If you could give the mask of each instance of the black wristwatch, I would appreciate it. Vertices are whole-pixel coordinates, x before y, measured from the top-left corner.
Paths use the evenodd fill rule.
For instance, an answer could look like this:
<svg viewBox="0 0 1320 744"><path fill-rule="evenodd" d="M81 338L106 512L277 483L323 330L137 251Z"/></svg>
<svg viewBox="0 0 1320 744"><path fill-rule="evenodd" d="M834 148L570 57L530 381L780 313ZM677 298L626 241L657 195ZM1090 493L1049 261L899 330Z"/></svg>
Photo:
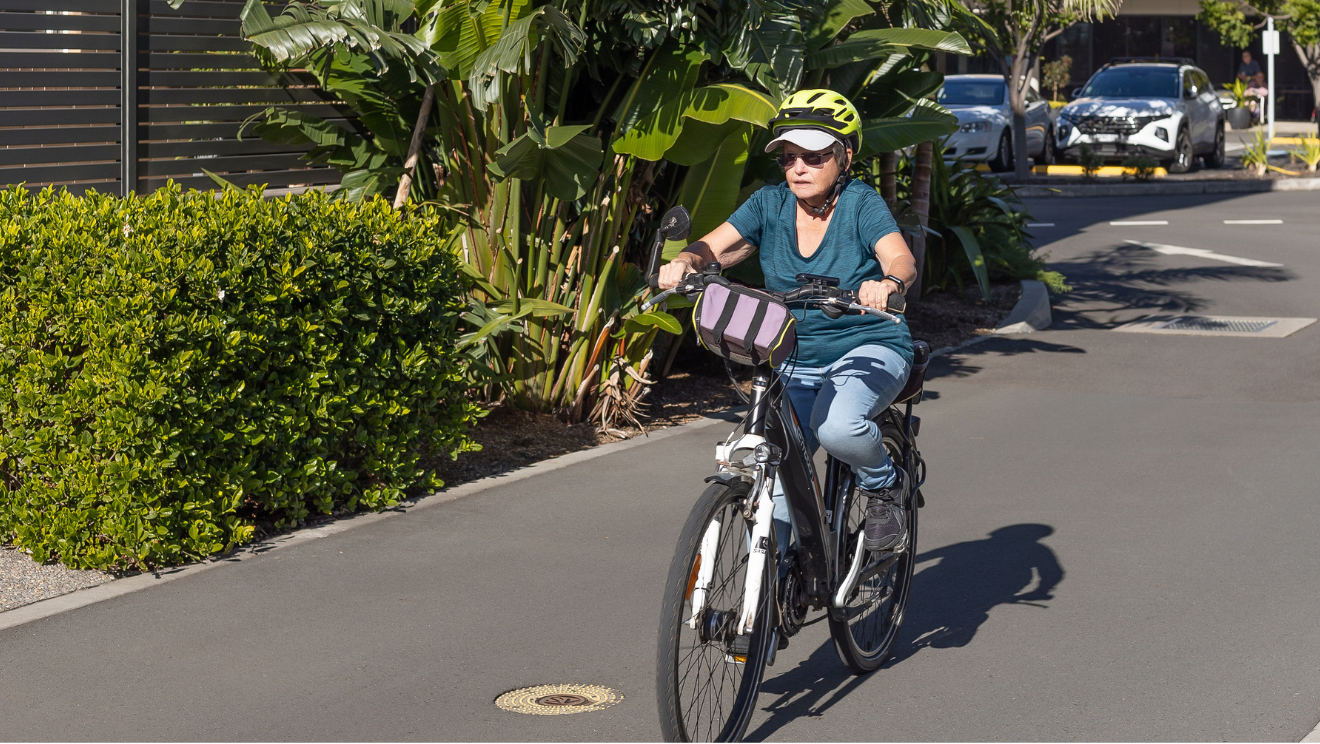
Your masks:
<svg viewBox="0 0 1320 744"><path fill-rule="evenodd" d="M906 286L904 282L900 279L892 275L887 275L882 279L886 279L892 281L897 284L900 294L905 294L906 290Z"/></svg>

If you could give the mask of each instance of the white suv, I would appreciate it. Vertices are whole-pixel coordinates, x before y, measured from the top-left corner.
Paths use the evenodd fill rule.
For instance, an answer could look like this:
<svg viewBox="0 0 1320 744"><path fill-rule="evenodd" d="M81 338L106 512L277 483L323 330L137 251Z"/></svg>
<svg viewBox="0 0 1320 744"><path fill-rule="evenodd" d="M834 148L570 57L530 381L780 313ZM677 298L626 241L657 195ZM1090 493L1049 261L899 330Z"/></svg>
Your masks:
<svg viewBox="0 0 1320 744"><path fill-rule="evenodd" d="M1061 109L1056 119L1057 153L1069 159L1077 159L1084 144L1107 159L1132 154L1147 154L1161 161L1170 173L1187 172L1196 156L1201 156L1208 168L1220 168L1224 163L1224 110L1206 74L1184 60L1152 60L1127 58L1112 61L1094 74L1083 88L1074 92L1076 99Z"/></svg>

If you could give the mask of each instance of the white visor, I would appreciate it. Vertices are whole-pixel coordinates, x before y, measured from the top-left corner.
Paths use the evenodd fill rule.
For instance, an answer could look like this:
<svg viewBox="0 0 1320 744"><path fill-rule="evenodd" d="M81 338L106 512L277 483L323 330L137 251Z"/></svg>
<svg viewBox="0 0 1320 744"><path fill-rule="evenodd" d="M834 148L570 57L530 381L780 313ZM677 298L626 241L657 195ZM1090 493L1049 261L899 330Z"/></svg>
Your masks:
<svg viewBox="0 0 1320 744"><path fill-rule="evenodd" d="M794 144L808 151L815 152L823 151L832 147L839 139L832 135L821 130L811 129L795 128L786 130L768 144L765 149L767 153L776 149L786 142Z"/></svg>

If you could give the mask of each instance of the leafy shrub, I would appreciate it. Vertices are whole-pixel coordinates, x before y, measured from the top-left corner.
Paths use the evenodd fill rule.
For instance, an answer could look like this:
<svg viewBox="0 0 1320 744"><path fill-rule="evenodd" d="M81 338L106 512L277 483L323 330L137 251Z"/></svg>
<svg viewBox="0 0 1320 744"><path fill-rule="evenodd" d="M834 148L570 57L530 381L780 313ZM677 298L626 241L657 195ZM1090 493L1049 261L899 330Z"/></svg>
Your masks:
<svg viewBox="0 0 1320 744"><path fill-rule="evenodd" d="M1269 160L1270 140L1263 128L1256 131L1251 140L1245 143L1244 149L1239 161L1244 169L1249 170L1262 177L1270 166Z"/></svg>
<svg viewBox="0 0 1320 744"><path fill-rule="evenodd" d="M1141 154L1136 154L1125 157L1121 164L1125 168L1124 179L1130 174L1139 182L1148 182L1154 175L1159 165L1157 161L1149 156Z"/></svg>
<svg viewBox="0 0 1320 744"><path fill-rule="evenodd" d="M1083 177L1090 179L1096 177L1100 168L1104 165L1104 156L1095 152L1089 145L1083 144L1080 148L1078 161L1083 171Z"/></svg>
<svg viewBox="0 0 1320 744"><path fill-rule="evenodd" d="M260 519L281 527L300 523L312 514L391 506L415 485L438 486L419 464L421 456L471 448L464 431L476 412L466 398L454 341L463 288L459 267L434 216L399 217L384 202L335 203L319 192L266 201L256 191L182 194L172 186L143 199L12 189L0 193L0 387L0 539L28 549L37 561L56 559L78 568L142 568L172 564L226 550L251 538Z"/></svg>
<svg viewBox="0 0 1320 744"><path fill-rule="evenodd" d="M983 173L958 160L949 165L936 157L932 163L931 194L923 288L947 288L951 283L962 289L973 281L987 297L992 279L1038 279L1058 294L1072 290L1061 273L1047 270L1042 259L1035 254L1027 224L1033 218L1012 187L993 174ZM911 167L901 170L898 193L901 200L895 215L908 230L915 229L916 221L909 204Z"/></svg>
<svg viewBox="0 0 1320 744"><path fill-rule="evenodd" d="M1320 139L1310 138L1303 138L1300 146L1295 148L1289 148L1289 153L1292 158L1305 164L1309 172L1315 172L1320 164Z"/></svg>

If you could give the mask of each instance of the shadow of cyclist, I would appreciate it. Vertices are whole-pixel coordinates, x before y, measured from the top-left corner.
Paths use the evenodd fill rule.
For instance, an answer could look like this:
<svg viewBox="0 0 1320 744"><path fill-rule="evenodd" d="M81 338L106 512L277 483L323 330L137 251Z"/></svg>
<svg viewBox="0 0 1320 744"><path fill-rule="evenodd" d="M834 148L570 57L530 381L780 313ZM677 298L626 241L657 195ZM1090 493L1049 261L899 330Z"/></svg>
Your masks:
<svg viewBox="0 0 1320 744"><path fill-rule="evenodd" d="M888 664L896 664L912 656L923 648L949 648L966 646L989 616L990 609L1003 604L1024 604L1045 608L1040 602L1054 598L1052 592L1065 576L1053 550L1039 541L1053 533L1054 529L1047 525L1026 523L1002 527L990 533L988 539L958 543L918 554L918 573L914 578L911 598L900 639Z"/></svg>
<svg viewBox="0 0 1320 744"><path fill-rule="evenodd" d="M989 616L990 609L1003 604L1026 604L1041 608L1065 575L1053 551L1039 541L1055 531L1049 525L1025 523L1002 527L990 533L988 538L945 546L918 555L918 568L937 560L915 576L903 629L886 668L906 660L923 648L949 648L966 646ZM747 740L762 740L792 721L821 715L867 680L869 676L853 676L838 659L832 641L827 641L794 668L764 681L759 705L770 717L745 735Z"/></svg>

